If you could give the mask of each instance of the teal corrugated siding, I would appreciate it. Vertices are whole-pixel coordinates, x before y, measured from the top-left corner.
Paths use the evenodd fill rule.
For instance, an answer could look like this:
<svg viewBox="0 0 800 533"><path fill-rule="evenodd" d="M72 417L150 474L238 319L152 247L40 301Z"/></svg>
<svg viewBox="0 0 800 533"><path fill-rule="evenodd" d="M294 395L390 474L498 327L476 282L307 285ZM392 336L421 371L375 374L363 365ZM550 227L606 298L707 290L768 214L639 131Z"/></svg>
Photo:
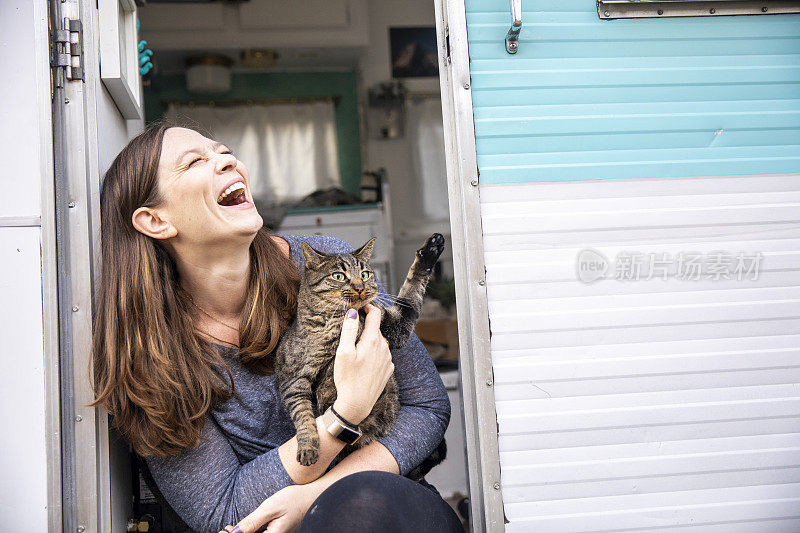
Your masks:
<svg viewBox="0 0 800 533"><path fill-rule="evenodd" d="M477 152L481 183L495 183L779 173L800 172L800 15L680 18L602 21L598 18L594 0L523 1L523 23L518 54L506 54L503 41L510 24L509 0L466 0Z"/></svg>

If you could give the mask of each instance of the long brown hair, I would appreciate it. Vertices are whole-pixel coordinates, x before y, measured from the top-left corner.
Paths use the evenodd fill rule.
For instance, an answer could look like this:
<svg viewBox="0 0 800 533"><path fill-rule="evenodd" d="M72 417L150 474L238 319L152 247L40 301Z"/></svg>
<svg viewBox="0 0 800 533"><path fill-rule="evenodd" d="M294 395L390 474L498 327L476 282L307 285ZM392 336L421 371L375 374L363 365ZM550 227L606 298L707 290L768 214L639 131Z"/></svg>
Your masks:
<svg viewBox="0 0 800 533"><path fill-rule="evenodd" d="M164 134L171 124L157 123L130 141L116 158L105 175L101 188L101 241L102 267L94 314L92 368L95 401L91 405L102 405L113 417L113 425L139 455L169 456L199 444L206 412L218 401L229 398L235 392L231 374L221 354L194 329L189 294L182 288L174 261L159 242L137 231L132 224L132 214L141 206L155 207L162 202L156 177ZM261 228L250 246L250 272L247 296L241 318L239 359L250 369L263 374L272 373L272 354L282 334L295 315L299 274L291 259L287 258L265 230Z"/></svg>

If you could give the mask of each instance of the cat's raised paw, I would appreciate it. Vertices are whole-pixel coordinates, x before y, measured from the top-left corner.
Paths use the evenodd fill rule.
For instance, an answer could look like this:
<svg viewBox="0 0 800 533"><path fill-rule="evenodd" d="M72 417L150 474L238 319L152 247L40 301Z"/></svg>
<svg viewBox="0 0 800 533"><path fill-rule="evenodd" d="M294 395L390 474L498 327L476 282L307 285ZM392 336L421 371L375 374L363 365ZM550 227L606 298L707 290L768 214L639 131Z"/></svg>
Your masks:
<svg viewBox="0 0 800 533"><path fill-rule="evenodd" d="M426 241L422 248L416 251L422 265L427 271L431 270L442 253L444 249L445 239L440 233L433 233Z"/></svg>
<svg viewBox="0 0 800 533"><path fill-rule="evenodd" d="M298 462L304 466L308 466L312 465L316 463L319 457L318 450L310 449L303 450L298 448L297 457Z"/></svg>

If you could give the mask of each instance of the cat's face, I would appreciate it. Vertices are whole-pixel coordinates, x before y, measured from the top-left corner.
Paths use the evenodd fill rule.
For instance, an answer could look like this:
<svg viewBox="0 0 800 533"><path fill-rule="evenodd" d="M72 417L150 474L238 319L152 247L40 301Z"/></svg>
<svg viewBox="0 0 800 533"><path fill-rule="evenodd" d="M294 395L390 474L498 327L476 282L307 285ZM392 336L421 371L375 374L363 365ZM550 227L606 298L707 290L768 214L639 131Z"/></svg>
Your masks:
<svg viewBox="0 0 800 533"><path fill-rule="evenodd" d="M374 245L374 238L350 254L324 254L313 249L305 242L300 243L306 262L304 280L313 296L319 300L320 313L332 311L345 311L349 308L359 309L374 300L378 292L378 285L369 263Z"/></svg>

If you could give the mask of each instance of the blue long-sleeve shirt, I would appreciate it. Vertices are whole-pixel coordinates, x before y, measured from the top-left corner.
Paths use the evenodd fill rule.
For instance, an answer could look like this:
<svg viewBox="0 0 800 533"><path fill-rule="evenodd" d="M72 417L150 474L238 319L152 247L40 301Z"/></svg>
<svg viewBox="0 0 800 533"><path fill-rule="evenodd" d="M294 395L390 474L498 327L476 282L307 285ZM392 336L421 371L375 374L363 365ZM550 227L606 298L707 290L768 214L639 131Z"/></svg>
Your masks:
<svg viewBox="0 0 800 533"><path fill-rule="evenodd" d="M281 403L274 376L264 376L250 371L240 363L235 349L217 345L231 372L237 393L234 397L213 407L206 416L202 439L199 445L170 458L145 457L148 467L159 489L172 507L193 530L217 532L228 524L235 524L278 490L293 484L278 455L278 447L295 435L294 425ZM417 337L413 334L406 346L392 352L401 406L395 427L387 436L379 440L397 460L401 474L405 475L431 453L442 439L450 418L450 405L445 389L430 357ZM302 239L319 251L329 253L352 252L354 247L339 239L326 236L301 236L285 235L293 259L301 270L305 267L299 243Z"/></svg>

